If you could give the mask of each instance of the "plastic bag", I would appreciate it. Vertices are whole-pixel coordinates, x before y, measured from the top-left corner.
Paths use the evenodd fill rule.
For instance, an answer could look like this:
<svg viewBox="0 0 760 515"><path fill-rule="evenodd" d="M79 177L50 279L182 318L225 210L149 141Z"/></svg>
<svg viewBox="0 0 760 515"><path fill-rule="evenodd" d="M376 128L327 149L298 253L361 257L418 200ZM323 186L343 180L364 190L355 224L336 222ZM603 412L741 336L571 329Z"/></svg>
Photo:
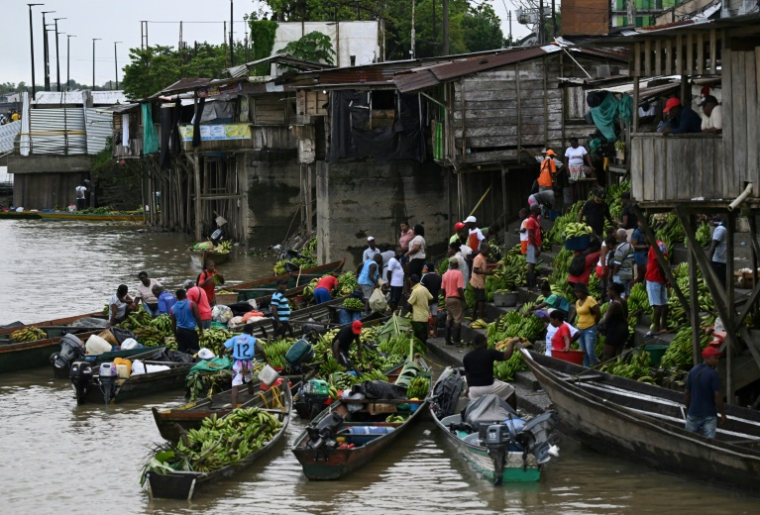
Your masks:
<svg viewBox="0 0 760 515"><path fill-rule="evenodd" d="M198 353L198 357L201 359L206 360L210 360L216 357L214 353L214 352L207 348L202 348Z"/></svg>
<svg viewBox="0 0 760 515"><path fill-rule="evenodd" d="M132 363L132 369L131 376L143 374L145 373L145 367L141 360L135 359Z"/></svg>
<svg viewBox="0 0 760 515"><path fill-rule="evenodd" d="M227 306L222 305L218 305L213 307L212 313L212 317L213 321L220 323L226 324L234 316L232 310Z"/></svg>
<svg viewBox="0 0 760 515"><path fill-rule="evenodd" d="M372 294L370 298L369 303L371 310L375 312L384 312L387 307L387 301L385 296L380 288L376 288Z"/></svg>

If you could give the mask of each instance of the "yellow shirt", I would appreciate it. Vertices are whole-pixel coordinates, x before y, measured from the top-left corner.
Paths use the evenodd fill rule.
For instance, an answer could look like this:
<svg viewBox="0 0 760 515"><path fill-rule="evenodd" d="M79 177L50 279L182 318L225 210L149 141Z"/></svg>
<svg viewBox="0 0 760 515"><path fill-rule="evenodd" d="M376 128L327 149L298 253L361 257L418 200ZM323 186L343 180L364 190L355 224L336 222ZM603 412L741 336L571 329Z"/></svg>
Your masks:
<svg viewBox="0 0 760 515"><path fill-rule="evenodd" d="M12 121L14 122L19 120L20 116L18 113L13 113L11 117Z"/></svg>
<svg viewBox="0 0 760 515"><path fill-rule="evenodd" d="M578 300L576 303L576 312L578 316L578 320L576 326L579 329L588 329L596 324L596 320L594 315L591 310L595 306L599 303L592 297L588 296L583 304Z"/></svg>
<svg viewBox="0 0 760 515"><path fill-rule="evenodd" d="M428 322L430 313L429 310L429 303L433 297L425 287L418 283L412 287L411 293L408 302L412 309L412 321L417 322Z"/></svg>

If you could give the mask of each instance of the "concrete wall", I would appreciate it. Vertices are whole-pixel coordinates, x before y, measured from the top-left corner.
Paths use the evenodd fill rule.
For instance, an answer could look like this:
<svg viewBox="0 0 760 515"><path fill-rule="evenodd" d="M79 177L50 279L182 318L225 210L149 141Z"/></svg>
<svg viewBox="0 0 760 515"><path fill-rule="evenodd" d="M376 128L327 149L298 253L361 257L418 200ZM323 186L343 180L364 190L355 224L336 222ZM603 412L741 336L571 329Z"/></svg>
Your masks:
<svg viewBox="0 0 760 515"><path fill-rule="evenodd" d="M444 172L437 165L428 163L421 165L415 162L396 162L381 164L370 162L349 162L333 164L317 163L317 221L318 255L320 264L346 257L346 270L354 270L360 263L367 236L374 236L379 244L385 243L396 245L399 234L399 221L408 220L411 225L419 223L425 227L429 258L444 253L450 232L450 223L447 205L447 183Z"/></svg>
<svg viewBox="0 0 760 515"><path fill-rule="evenodd" d="M85 179L90 178L90 158L86 156L64 156L42 155L24 157L16 155L8 157L8 173L14 174L14 197L13 202L15 206L22 206L28 209L49 209L57 206L63 208L75 203L75 188Z"/></svg>
<svg viewBox="0 0 760 515"><path fill-rule="evenodd" d="M247 153L245 160L245 172L241 178L243 190L248 194L248 214L247 218L248 246L254 249L260 249L282 242L299 205L300 191L300 167L297 156L297 151L294 144L291 150L279 150L273 149ZM293 230L297 229L300 221L300 216L293 223Z"/></svg>

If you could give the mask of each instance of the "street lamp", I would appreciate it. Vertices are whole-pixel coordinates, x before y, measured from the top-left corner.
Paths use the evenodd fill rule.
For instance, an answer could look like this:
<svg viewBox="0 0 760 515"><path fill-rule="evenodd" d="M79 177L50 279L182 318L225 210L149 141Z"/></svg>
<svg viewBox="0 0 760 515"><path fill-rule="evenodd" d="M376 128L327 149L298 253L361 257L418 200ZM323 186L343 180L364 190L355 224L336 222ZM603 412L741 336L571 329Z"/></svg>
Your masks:
<svg viewBox="0 0 760 515"><path fill-rule="evenodd" d="M68 91L70 87L70 39L73 37L78 37L75 35L67 34L67 81L66 90Z"/></svg>
<svg viewBox="0 0 760 515"><path fill-rule="evenodd" d="M45 5L41 3L31 3L26 5L30 6L29 7L30 39L31 53L32 88L32 99L33 101L36 93L35 76L34 53L33 26L32 7Z"/></svg>
<svg viewBox="0 0 760 515"><path fill-rule="evenodd" d="M59 39L58 22L60 20L65 20L68 18L54 18L55 25L56 39L56 49L57 71L57 89L59 92L61 91L60 76Z"/></svg>
<svg viewBox="0 0 760 515"><path fill-rule="evenodd" d="M117 48L117 44L122 43L124 43L121 41L115 41L114 44L115 69L116 85L115 90L119 90L118 81L118 65Z"/></svg>
<svg viewBox="0 0 760 515"><path fill-rule="evenodd" d="M92 90L95 91L96 84L95 83L95 42L99 40L101 40L101 38L92 38L93 45L92 49L93 53L92 62Z"/></svg>
<svg viewBox="0 0 760 515"><path fill-rule="evenodd" d="M45 16L47 14L55 13L57 11L45 11L41 12L43 20L43 34L44 56L44 82L45 90L48 91L50 90L49 68L49 52L47 30L47 26Z"/></svg>

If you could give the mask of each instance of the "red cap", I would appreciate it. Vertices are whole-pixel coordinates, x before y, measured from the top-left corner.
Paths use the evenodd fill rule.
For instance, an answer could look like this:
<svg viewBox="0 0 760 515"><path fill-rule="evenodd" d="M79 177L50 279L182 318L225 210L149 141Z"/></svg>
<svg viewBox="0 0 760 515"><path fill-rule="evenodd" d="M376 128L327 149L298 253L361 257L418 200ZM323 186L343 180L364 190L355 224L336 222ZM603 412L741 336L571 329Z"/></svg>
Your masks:
<svg viewBox="0 0 760 515"><path fill-rule="evenodd" d="M722 354L716 347L712 345L708 345L703 349L702 353L702 357L707 358L705 357L716 356L721 356Z"/></svg>
<svg viewBox="0 0 760 515"><path fill-rule="evenodd" d="M352 332L357 335L361 334L362 328L362 322L359 320L355 320L352 324Z"/></svg>
<svg viewBox="0 0 760 515"><path fill-rule="evenodd" d="M663 112L667 113L668 112L674 107L682 105L680 99L673 97L674 98L669 98L666 103L666 106Z"/></svg>
<svg viewBox="0 0 760 515"><path fill-rule="evenodd" d="M457 222L454 226L454 228L455 232L465 228L465 224L461 222Z"/></svg>

